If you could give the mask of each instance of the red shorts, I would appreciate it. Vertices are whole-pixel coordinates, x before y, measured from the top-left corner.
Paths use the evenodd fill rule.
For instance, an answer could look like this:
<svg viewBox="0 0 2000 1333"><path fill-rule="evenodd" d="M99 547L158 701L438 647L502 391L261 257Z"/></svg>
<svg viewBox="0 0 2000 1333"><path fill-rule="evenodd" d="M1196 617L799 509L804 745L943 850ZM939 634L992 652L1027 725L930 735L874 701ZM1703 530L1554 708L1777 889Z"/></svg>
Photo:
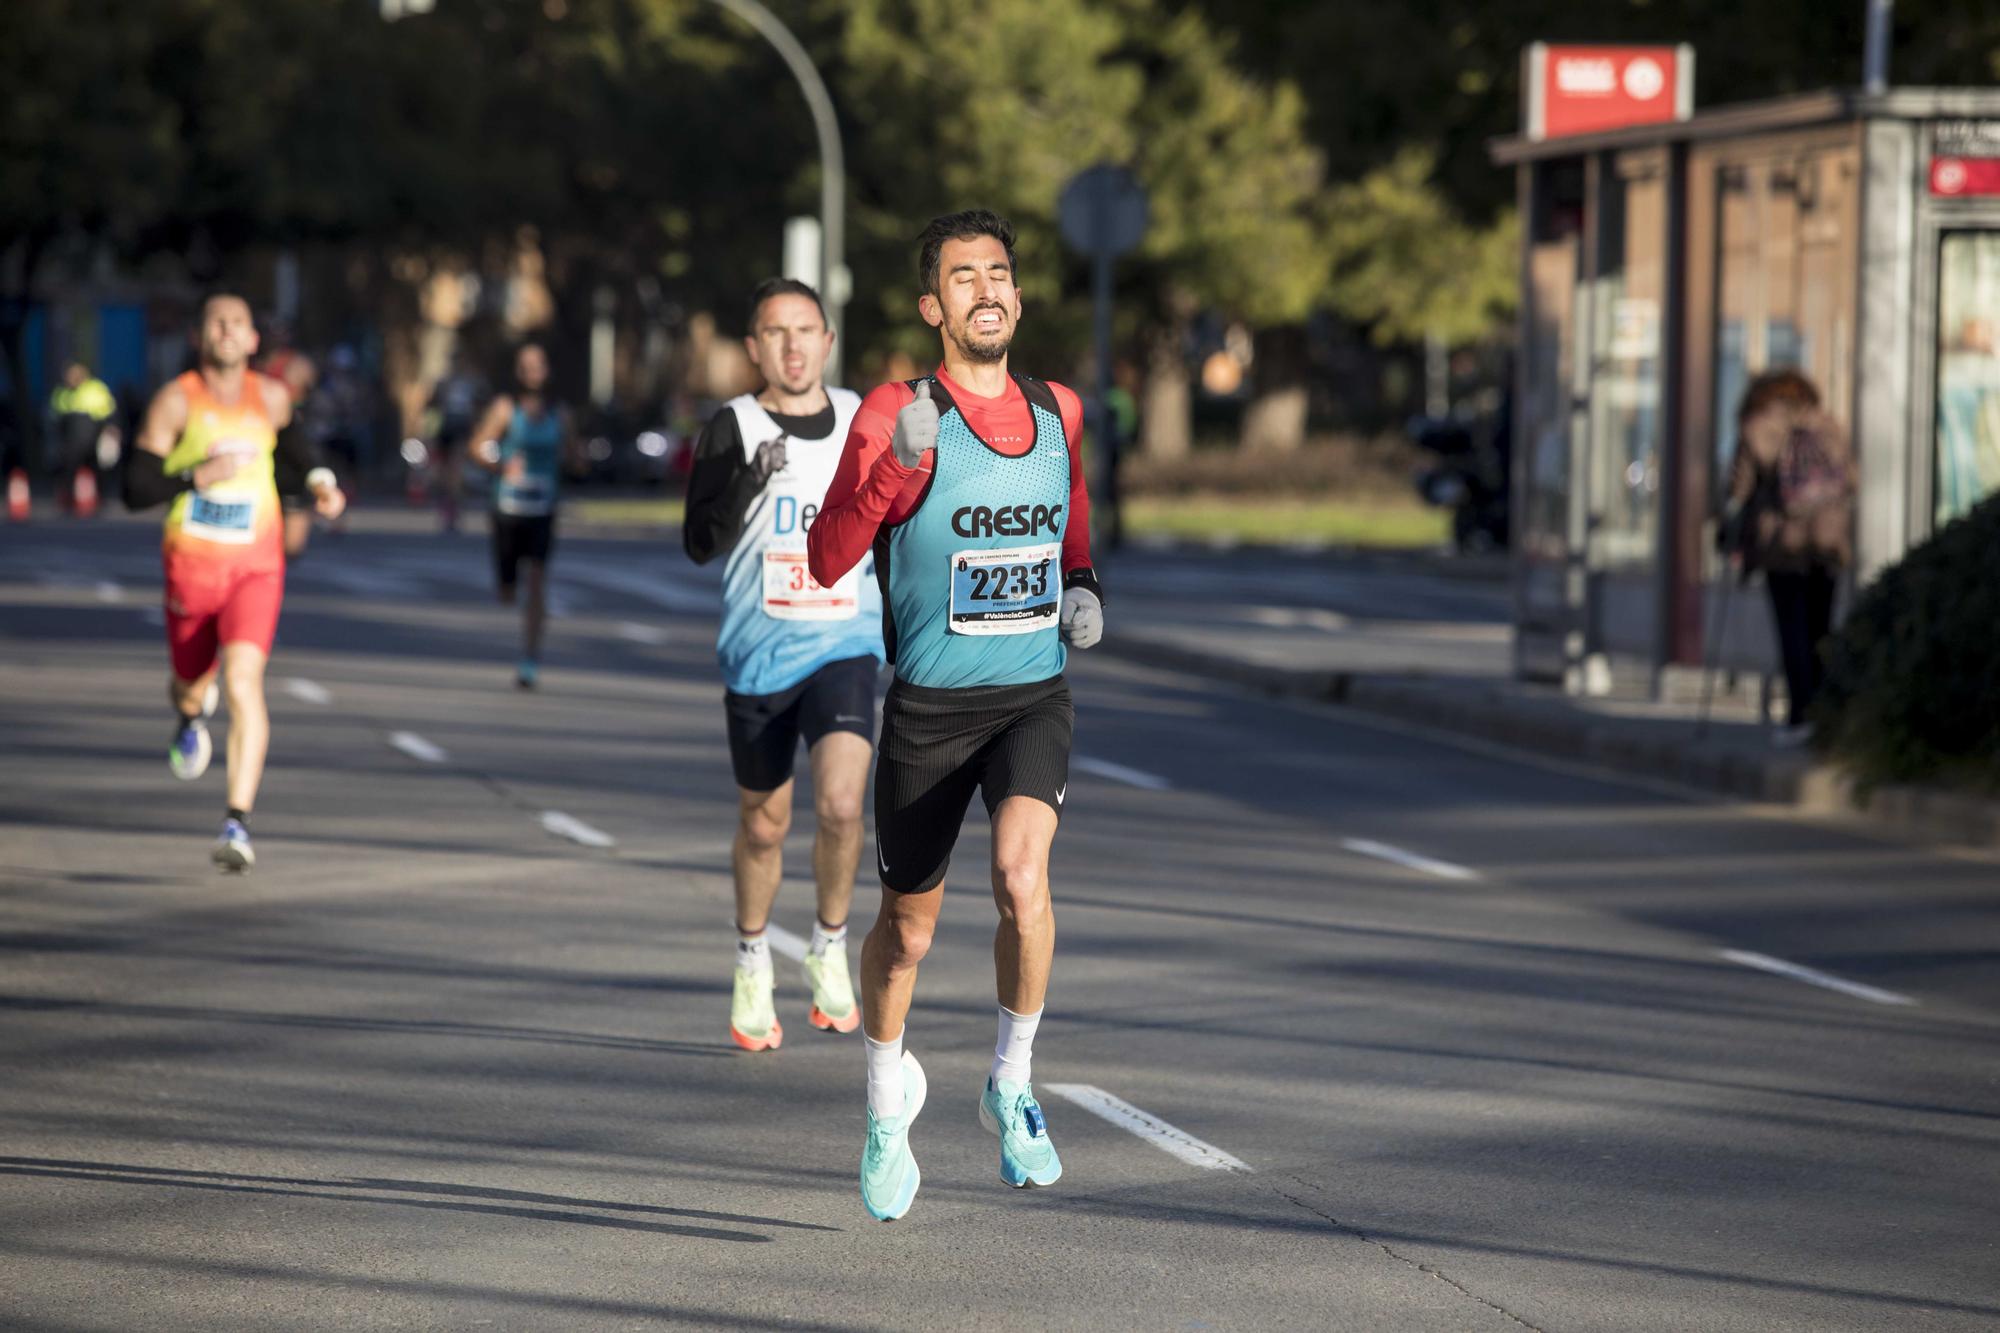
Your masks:
<svg viewBox="0 0 2000 1333"><path fill-rule="evenodd" d="M169 557L165 563L165 621L173 671L180 680L195 680L215 666L222 643L249 642L268 655L273 644L283 596L284 567L245 567L239 562L178 560Z"/></svg>

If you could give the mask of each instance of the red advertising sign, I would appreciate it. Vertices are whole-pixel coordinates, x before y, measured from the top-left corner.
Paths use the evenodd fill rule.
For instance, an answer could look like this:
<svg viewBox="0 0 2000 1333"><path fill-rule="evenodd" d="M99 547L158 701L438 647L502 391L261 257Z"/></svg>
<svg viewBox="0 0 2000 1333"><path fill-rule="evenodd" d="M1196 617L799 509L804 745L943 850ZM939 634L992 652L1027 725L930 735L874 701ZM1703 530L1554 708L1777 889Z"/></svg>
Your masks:
<svg viewBox="0 0 2000 1333"><path fill-rule="evenodd" d="M1536 43L1527 49L1524 74L1525 130L1530 141L1688 119L1692 115L1694 56L1692 47L1567 46Z"/></svg>
<svg viewBox="0 0 2000 1333"><path fill-rule="evenodd" d="M1940 197L2000 196L2000 121L1957 120L1937 122L1932 128L1932 154L1929 173L1930 194Z"/></svg>

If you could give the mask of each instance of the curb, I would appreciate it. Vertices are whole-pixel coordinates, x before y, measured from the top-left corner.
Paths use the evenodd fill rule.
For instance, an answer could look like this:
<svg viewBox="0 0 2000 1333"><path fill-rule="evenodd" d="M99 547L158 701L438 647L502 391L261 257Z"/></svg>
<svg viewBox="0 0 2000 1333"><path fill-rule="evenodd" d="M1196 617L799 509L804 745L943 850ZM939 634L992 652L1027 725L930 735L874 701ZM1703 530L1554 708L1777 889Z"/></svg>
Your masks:
<svg viewBox="0 0 2000 1333"><path fill-rule="evenodd" d="M2000 850L2000 801L1918 785L1880 787L1863 803L1847 774L1799 755L1759 755L1706 747L1683 740L1647 738L1557 704L1527 705L1486 684L1419 677L1395 678L1350 672L1267 666L1130 633L1105 637L1104 650L1123 660L1230 683L1259 694L1329 703L1452 731L1518 749L1583 762L1618 773L1671 781L1728 798L1790 808L1799 815L1859 821L1885 833L1920 842Z"/></svg>

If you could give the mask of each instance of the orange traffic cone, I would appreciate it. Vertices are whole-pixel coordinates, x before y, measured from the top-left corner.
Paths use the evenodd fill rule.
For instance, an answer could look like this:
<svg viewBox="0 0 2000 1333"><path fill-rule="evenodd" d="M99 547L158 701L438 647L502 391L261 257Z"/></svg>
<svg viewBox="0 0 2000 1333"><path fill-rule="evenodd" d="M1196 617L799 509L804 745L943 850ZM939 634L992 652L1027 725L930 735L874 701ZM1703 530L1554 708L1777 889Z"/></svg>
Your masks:
<svg viewBox="0 0 2000 1333"><path fill-rule="evenodd" d="M90 467L79 469L74 479L72 492L74 513L77 517L87 519L94 517L98 507L99 497L95 473Z"/></svg>
<svg viewBox="0 0 2000 1333"><path fill-rule="evenodd" d="M9 474L6 487L6 505L9 521L24 522L30 517L31 497L27 473L17 466Z"/></svg>

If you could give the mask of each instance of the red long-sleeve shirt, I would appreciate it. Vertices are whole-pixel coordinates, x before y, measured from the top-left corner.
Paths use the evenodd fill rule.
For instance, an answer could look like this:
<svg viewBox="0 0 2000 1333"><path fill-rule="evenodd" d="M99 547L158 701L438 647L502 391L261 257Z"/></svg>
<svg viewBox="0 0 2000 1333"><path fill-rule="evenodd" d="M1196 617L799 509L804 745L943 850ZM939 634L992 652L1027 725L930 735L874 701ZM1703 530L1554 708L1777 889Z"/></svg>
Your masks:
<svg viewBox="0 0 2000 1333"><path fill-rule="evenodd" d="M899 524L917 509L932 471L933 455L927 452L915 468L905 468L895 457L891 444L897 413L914 399L914 392L903 381L891 381L866 394L858 410L824 502L807 535L808 566L815 580L828 587L866 556L882 526ZM1030 452L1036 439L1033 414L1017 383L1010 378L1000 397L982 397L951 379L941 367L935 374L972 430L995 451L1014 458ZM1090 567L1088 495L1080 452L1082 405L1077 395L1064 385L1048 382L1059 408L1070 457L1071 488L1060 564L1064 575Z"/></svg>

